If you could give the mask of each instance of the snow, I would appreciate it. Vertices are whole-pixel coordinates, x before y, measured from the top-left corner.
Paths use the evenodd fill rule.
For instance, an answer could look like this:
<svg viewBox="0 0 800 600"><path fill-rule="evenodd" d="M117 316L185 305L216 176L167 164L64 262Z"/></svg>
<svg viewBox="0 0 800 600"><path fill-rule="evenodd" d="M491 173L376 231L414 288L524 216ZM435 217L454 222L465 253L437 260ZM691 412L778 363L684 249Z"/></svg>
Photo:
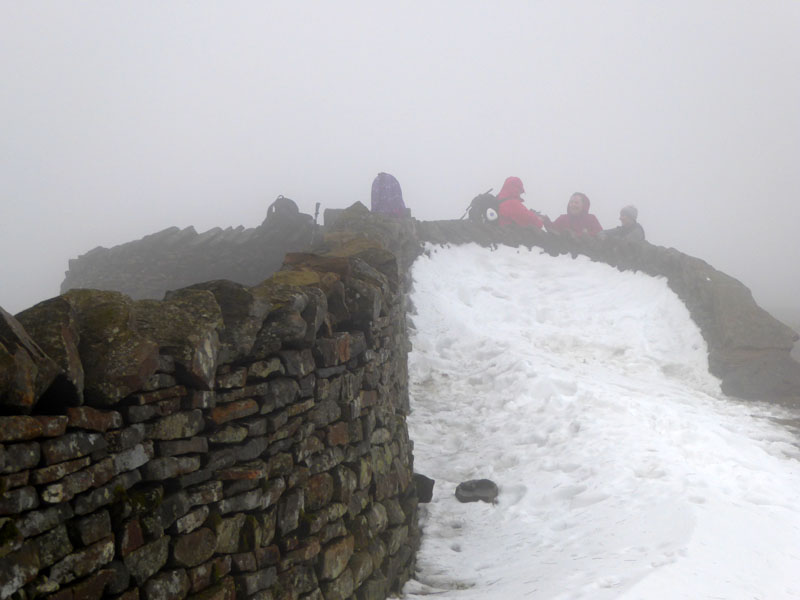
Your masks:
<svg viewBox="0 0 800 600"><path fill-rule="evenodd" d="M800 598L800 453L795 435L777 420L793 416L767 403L745 402L722 395L718 380L708 372L707 346L685 307L662 278L617 270L581 257L552 257L534 249L500 247L494 250L469 245L449 247L429 246L413 266L410 371L411 413L407 422L414 443L415 471L436 479L433 502L421 505L422 542L415 577L404 586L404 598L511 599L761 599ZM497 482L500 491L496 504L457 502L453 492L460 482L483 477Z"/></svg>

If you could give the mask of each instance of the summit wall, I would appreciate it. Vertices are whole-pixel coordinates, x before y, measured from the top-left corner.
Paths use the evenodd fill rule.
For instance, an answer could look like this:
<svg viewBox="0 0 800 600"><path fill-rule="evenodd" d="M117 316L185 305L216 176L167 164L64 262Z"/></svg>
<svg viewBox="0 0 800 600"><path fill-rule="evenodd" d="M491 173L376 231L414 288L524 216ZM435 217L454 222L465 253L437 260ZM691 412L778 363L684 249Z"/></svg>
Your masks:
<svg viewBox="0 0 800 600"><path fill-rule="evenodd" d="M332 599L383 600L411 577L420 538L412 448L405 419L409 412L407 359L406 302L412 264L425 243L528 246L553 254L582 254L617 267L663 277L686 305L708 344L710 368L730 395L798 404L800 397L800 366L788 356L797 335L758 307L746 287L702 261L672 249L613 240L573 240L536 231L479 225L464 221L423 222L377 216L358 204L333 214L307 251L279 255L281 269L260 282L235 281L265 268L265 255L252 252L253 247L230 232L223 260L238 266L228 279L194 280L206 272L183 273L189 286L167 292L163 298L136 300L118 290L73 289L13 316L0 311L0 598L160 600ZM141 299L153 294L151 283L169 281L173 265L207 256L211 247L189 235L181 242L177 231L132 243L121 255L141 271L129 272L109 256L92 264L97 282L117 277ZM165 236L179 261L159 260Z"/></svg>
<svg viewBox="0 0 800 600"><path fill-rule="evenodd" d="M72 290L14 316L0 313L0 598L170 600L190 597L200 600L341 599L382 600L410 577L419 540L412 446L406 426L408 403L404 287L395 256L378 244L349 233L331 233L314 254L289 254L282 270L254 287L223 280L204 282L168 293L163 300L134 300L116 291Z"/></svg>

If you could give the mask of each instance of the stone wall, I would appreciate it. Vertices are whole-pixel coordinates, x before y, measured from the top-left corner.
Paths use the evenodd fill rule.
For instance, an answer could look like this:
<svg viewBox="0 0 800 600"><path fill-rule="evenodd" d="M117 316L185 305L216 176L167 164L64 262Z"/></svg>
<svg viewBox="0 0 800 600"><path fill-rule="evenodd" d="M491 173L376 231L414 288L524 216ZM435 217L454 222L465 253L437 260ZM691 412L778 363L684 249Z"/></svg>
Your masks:
<svg viewBox="0 0 800 600"><path fill-rule="evenodd" d="M116 291L73 290L14 316L0 311L0 599L42 597L64 600L99 598L149 599L382 599L410 576L419 539L412 450L405 422L408 406L404 292L410 283L409 268L424 243L537 246L552 254L582 254L618 267L663 276L686 304L709 345L710 366L729 394L762 399L800 400L800 366L788 357L795 334L759 308L745 286L701 261L672 249L608 240L573 240L536 231L475 225L466 221L425 222L378 217L359 204L339 214L311 253L286 255L282 271L252 287L220 279L169 292L163 300L134 300ZM247 269L260 258L244 253L236 259Z"/></svg>
<svg viewBox="0 0 800 600"><path fill-rule="evenodd" d="M313 254L288 255L283 271L250 288L228 281L213 281L170 292L164 300L133 300L116 291L74 290L13 316L3 312L0 318L0 571L0 599L44 597L59 600L102 598L138 599L381 599L401 587L412 573L419 536L412 452L405 421L408 407L404 287L395 257L376 242L336 233Z"/></svg>
<svg viewBox="0 0 800 600"><path fill-rule="evenodd" d="M69 260L69 268L61 285L62 294L70 289L83 288L119 291L135 299L162 299L165 292L203 281L226 279L250 286L258 284L280 268L285 253L306 249L312 243L315 230L311 216L299 215L294 219L272 219L255 228L216 228L198 234L193 227L182 229L172 227L138 240L110 248L98 247L77 258Z"/></svg>

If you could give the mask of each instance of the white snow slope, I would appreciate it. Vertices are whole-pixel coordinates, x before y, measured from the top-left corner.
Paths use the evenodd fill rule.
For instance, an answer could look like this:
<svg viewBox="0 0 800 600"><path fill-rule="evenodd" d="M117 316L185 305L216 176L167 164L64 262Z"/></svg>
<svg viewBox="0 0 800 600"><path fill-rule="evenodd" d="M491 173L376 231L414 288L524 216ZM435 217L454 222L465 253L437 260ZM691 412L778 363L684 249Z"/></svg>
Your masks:
<svg viewBox="0 0 800 600"><path fill-rule="evenodd" d="M456 247L431 247L413 264L413 350L409 357L411 398L410 434L415 444L415 470L436 480L433 502L421 506L422 543L416 577L403 588L405 598L510 599L679 599L774 600L800 597L800 454L795 436L772 418L787 415L764 403L745 403L724 396L708 368L706 345L686 308L661 278L616 270L581 257L551 257L536 250L501 247L494 251L468 244ZM458 503L453 492L460 481L491 478L501 489L496 503Z"/></svg>

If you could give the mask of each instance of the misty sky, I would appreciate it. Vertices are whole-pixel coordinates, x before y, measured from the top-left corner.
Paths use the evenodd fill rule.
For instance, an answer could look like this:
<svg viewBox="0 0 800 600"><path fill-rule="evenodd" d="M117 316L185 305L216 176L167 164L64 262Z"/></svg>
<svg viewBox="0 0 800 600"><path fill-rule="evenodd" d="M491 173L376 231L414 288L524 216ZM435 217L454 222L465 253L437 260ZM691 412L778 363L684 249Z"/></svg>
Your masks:
<svg viewBox="0 0 800 600"><path fill-rule="evenodd" d="M563 212L570 193L584 191L605 228L617 226L619 207L635 203L650 241L695 255L743 281L768 309L798 308L800 248L796 233L800 217L800 2L789 0L554 1L300 2L0 1L0 306L14 313L57 293L69 260L99 245L111 247L169 227L257 226L278 193L293 198L308 213L318 201L324 207L345 207L358 199L368 205L371 180L379 170L397 175L414 216L423 219L459 218L473 196L491 187L498 191L506 175L522 177L528 205L554 217Z"/></svg>

